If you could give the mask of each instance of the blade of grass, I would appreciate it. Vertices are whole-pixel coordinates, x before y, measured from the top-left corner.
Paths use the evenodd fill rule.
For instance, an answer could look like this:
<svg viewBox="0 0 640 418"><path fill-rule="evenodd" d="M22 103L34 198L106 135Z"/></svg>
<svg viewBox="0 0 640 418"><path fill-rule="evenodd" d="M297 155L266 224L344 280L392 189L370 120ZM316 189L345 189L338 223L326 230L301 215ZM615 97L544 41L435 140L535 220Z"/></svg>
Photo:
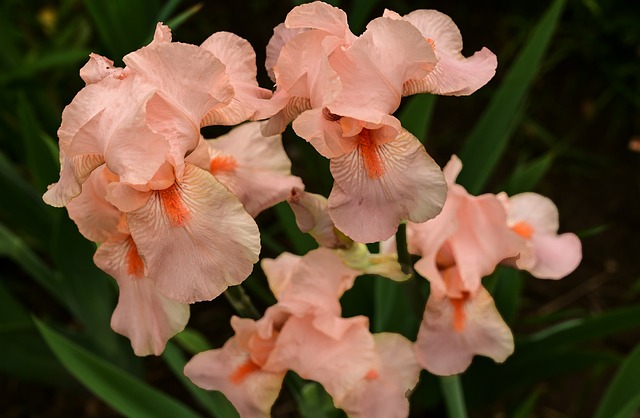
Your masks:
<svg viewBox="0 0 640 418"><path fill-rule="evenodd" d="M35 325L51 350L67 369L72 374L92 392L123 415L144 418L173 418L177 417L186 418L196 418L200 416L195 412L176 400L160 392L143 382L135 378L123 370L103 360L92 353L72 342L42 322L34 318Z"/></svg>
<svg viewBox="0 0 640 418"><path fill-rule="evenodd" d="M459 155L464 164L458 180L472 194L480 194L503 154L512 132L520 121L525 98L534 80L558 22L565 4L565 0L555 0L537 24L522 51L515 60L482 116L468 137Z"/></svg>

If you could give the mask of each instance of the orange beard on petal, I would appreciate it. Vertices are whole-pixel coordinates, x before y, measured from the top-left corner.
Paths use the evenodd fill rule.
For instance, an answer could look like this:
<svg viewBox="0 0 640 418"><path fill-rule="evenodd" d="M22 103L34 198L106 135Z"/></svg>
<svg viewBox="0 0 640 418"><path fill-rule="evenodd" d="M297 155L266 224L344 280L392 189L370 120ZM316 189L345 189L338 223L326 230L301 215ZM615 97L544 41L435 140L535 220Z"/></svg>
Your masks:
<svg viewBox="0 0 640 418"><path fill-rule="evenodd" d="M363 128L361 132L357 135L358 141L358 149L362 156L365 169L369 178L374 179L380 178L386 171L379 153L378 147L371 135L371 131L365 128Z"/></svg>
<svg viewBox="0 0 640 418"><path fill-rule="evenodd" d="M468 298L468 292L463 292L463 296L460 298L449 298L449 302L450 302L453 308L453 327L456 332L462 332L464 329L466 321L466 314L464 310L464 306L467 298Z"/></svg>
<svg viewBox="0 0 640 418"><path fill-rule="evenodd" d="M239 366L229 375L229 379L232 383L237 385L242 383L249 375L262 369L259 366L249 359L243 363Z"/></svg>
<svg viewBox="0 0 640 418"><path fill-rule="evenodd" d="M227 155L220 155L211 159L209 171L214 175L219 173L232 171L236 169L238 164L235 158L231 156Z"/></svg>
<svg viewBox="0 0 640 418"><path fill-rule="evenodd" d="M534 230L532 226L526 222L522 221L520 221L511 227L512 230L516 233L522 237L526 239L530 239L532 236L534 232Z"/></svg>
<svg viewBox="0 0 640 418"><path fill-rule="evenodd" d="M378 378L379 376L378 372L374 369L370 369L365 376L365 379L368 380L374 380Z"/></svg>
<svg viewBox="0 0 640 418"><path fill-rule="evenodd" d="M178 189L178 187L175 183L168 188L157 191L165 213L169 219L171 226L176 227L184 226L189 219L190 211L185 205Z"/></svg>
<svg viewBox="0 0 640 418"><path fill-rule="evenodd" d="M128 239L129 248L126 255L126 261L127 273L131 276L138 278L144 278L144 264L138 252L136 244L130 236Z"/></svg>

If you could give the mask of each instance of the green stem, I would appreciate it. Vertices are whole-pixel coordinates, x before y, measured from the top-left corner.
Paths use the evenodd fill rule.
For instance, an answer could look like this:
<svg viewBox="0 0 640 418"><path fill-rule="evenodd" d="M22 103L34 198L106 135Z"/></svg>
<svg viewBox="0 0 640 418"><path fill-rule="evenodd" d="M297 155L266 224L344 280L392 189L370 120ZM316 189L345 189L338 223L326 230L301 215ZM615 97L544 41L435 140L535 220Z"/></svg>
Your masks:
<svg viewBox="0 0 640 418"><path fill-rule="evenodd" d="M396 247L397 249L398 261L401 266L403 272L407 274L411 274L412 272L410 255L408 251L407 239L406 234L406 224L403 223L399 225L398 230L396 234Z"/></svg>
<svg viewBox="0 0 640 418"><path fill-rule="evenodd" d="M439 378L447 409L449 418L467 418L467 413L464 399L464 395L459 375L454 375L450 376L444 376Z"/></svg>
<svg viewBox="0 0 640 418"><path fill-rule="evenodd" d="M253 304L241 285L231 286L223 293L232 306L240 316L247 318L257 319L261 316L259 312Z"/></svg>

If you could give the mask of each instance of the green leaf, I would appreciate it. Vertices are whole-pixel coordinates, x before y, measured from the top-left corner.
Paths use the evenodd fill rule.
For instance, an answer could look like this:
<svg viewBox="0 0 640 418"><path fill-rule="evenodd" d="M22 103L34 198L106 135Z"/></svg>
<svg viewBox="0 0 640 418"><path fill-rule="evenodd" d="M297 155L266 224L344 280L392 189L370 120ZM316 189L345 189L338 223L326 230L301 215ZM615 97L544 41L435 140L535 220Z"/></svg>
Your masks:
<svg viewBox="0 0 640 418"><path fill-rule="evenodd" d="M61 287L61 281L59 276L51 272L51 269L25 244L23 240L0 223L0 255L5 256L10 258L26 272L39 284L45 289L59 302L68 307L68 300Z"/></svg>
<svg viewBox="0 0 640 418"><path fill-rule="evenodd" d="M518 311L520 304L524 280L523 276L521 271L510 268L503 267L499 267L487 280L491 279L493 283L491 291L496 306L503 318L508 323L513 322Z"/></svg>
<svg viewBox="0 0 640 418"><path fill-rule="evenodd" d="M542 392L538 389L533 391L511 416L511 418L530 418L533 414L534 409L537 402Z"/></svg>
<svg viewBox="0 0 640 418"><path fill-rule="evenodd" d="M487 181L502 157L511 134L520 121L526 96L541 66L542 61L565 4L565 0L555 0L535 27L527 42L506 75L490 103L464 144L460 157L464 164L458 180L472 195L481 193Z"/></svg>
<svg viewBox="0 0 640 418"><path fill-rule="evenodd" d="M125 340L111 330L110 324L111 316L115 306L116 292L115 281L93 263L93 257L96 247L79 233L75 224L66 216L60 216L53 235L51 252L53 259L62 279L60 286L64 293L67 306L74 312L74 316L84 325L84 330L94 343L94 347L108 358L115 361L122 366L132 366L137 359L132 355L131 350Z"/></svg>
<svg viewBox="0 0 640 418"><path fill-rule="evenodd" d="M532 161L522 164L518 164L503 189L511 196L515 194L533 190L540 181L547 173L551 167L554 157L553 153L548 153Z"/></svg>
<svg viewBox="0 0 640 418"><path fill-rule="evenodd" d="M165 350L162 356L173 373L199 404L207 410L213 417L220 418L239 418L237 411L221 392L213 391L208 391L200 388L192 383L183 373L184 367L186 363L184 356L175 345L170 342L166 345Z"/></svg>
<svg viewBox="0 0 640 418"><path fill-rule="evenodd" d="M620 333L632 329L640 327L640 306L632 306L608 311L593 317L570 320L546 329L526 338L522 339L520 350L522 355L524 351L534 353L548 347L556 347L561 345L574 344L578 344L599 339L609 335Z"/></svg>
<svg viewBox="0 0 640 418"><path fill-rule="evenodd" d="M47 347L44 341L35 328L29 314L19 301L4 287L3 280L0 280L0 342L0 372L7 375L23 380L48 384L58 387L71 386L72 379L53 355Z"/></svg>
<svg viewBox="0 0 640 418"><path fill-rule="evenodd" d="M298 406L300 414L303 418L335 418L344 417L345 415L342 411L338 410L334 407L332 398L324 389L320 384L313 382L304 384L301 389L299 395Z"/></svg>
<svg viewBox="0 0 640 418"><path fill-rule="evenodd" d="M5 220L12 226L12 230L20 232L21 237L36 241L42 241L51 235L51 227L56 210L45 205L41 197L41 193L35 191L31 185L24 179L9 160L4 153L0 152L0 183L6 203L0 205L0 217Z"/></svg>
<svg viewBox="0 0 640 418"><path fill-rule="evenodd" d="M98 357L94 354L77 345L38 320L34 319L37 328L49 347L65 367L92 392L124 416L147 418L196 418L200 416L176 400L158 391L124 371Z"/></svg>
<svg viewBox="0 0 640 418"><path fill-rule="evenodd" d="M140 0L136 1L122 0L84 0L84 4L92 18L103 42L109 50L109 55L116 60L120 60L124 55L141 47L144 42L154 30L156 24L154 20L160 11L159 1L155 0Z"/></svg>
<svg viewBox="0 0 640 418"><path fill-rule="evenodd" d="M48 185L52 183L57 179L59 170L58 156L51 153L52 145L45 142L51 140L44 136L42 130L30 104L27 100L24 94L20 94L18 101L17 112L22 134L22 140L29 170L33 177L32 181L36 189L44 191Z"/></svg>
<svg viewBox="0 0 640 418"><path fill-rule="evenodd" d="M174 336L175 342L183 348L187 352L193 355L205 351L209 350L213 348L204 336L199 331L189 328L185 328L183 331Z"/></svg>
<svg viewBox="0 0 640 418"><path fill-rule="evenodd" d="M631 354L626 358L619 368L608 389L603 397L594 417L595 418L608 418L612 417L621 418L633 418L639 410L640 404L640 344L638 344Z"/></svg>
<svg viewBox="0 0 640 418"><path fill-rule="evenodd" d="M403 108L398 117L401 122L402 126L410 132L424 144L425 144L427 136L427 131L432 118L437 96L429 94L419 94L413 96L406 100Z"/></svg>

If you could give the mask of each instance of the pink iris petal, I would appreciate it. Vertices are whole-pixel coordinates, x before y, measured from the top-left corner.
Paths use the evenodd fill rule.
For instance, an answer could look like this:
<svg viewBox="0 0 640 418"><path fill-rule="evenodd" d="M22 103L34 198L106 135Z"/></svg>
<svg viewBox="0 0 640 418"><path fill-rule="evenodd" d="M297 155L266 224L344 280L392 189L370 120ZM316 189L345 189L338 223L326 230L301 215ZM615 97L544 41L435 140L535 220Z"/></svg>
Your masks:
<svg viewBox="0 0 640 418"><path fill-rule="evenodd" d="M356 277L362 273L358 271L347 267L335 252L326 248L319 248L308 253L303 257L293 256L285 252L274 260L270 259L263 259L261 263L270 284L280 303L285 304L292 313L302 315L310 309L316 308L339 316L341 308L338 300L347 289L351 288Z"/></svg>
<svg viewBox="0 0 640 418"><path fill-rule="evenodd" d="M187 163L183 180L167 189L154 192L144 207L126 214L132 235L145 262L146 275L154 278L160 292L171 299L184 303L214 299L229 286L241 283L251 272L253 263L258 260L259 246L259 234L256 224L234 195L207 172Z"/></svg>
<svg viewBox="0 0 640 418"><path fill-rule="evenodd" d="M435 375L451 375L461 373L467 369L471 362L474 355L481 355L489 357L498 362L502 362L513 352L514 344L511 332L500 316L489 293L481 286L476 293L471 295L463 301L458 306L448 298L438 298L431 295L428 302L415 346L417 358L422 367ZM461 329L456 329L456 322L461 314L465 323Z"/></svg>
<svg viewBox="0 0 640 418"><path fill-rule="evenodd" d="M327 199L320 195L306 192L300 189L293 188L289 197L287 200L296 218L296 223L298 227L302 232L309 233L318 243L321 246L329 248L344 248L351 244L350 240L342 234L338 232L329 216L327 208Z"/></svg>
<svg viewBox="0 0 640 418"><path fill-rule="evenodd" d="M250 44L244 39L232 33L226 32L218 32L210 36L200 47L210 52L224 64L231 84L235 93L232 102L227 106L221 109L215 109L207 114L202 121L202 126L215 124L232 125L240 123L248 119L264 118L273 115L277 110L277 103L268 100L272 95L271 91L259 87L256 78L257 72L255 52Z"/></svg>
<svg viewBox="0 0 640 418"><path fill-rule="evenodd" d="M338 122L339 116L331 114L328 109L315 108L304 112L298 116L293 122L292 126L296 134L308 141L320 154L327 158L333 158L342 156L354 150L357 146L357 142L343 138L341 125Z"/></svg>
<svg viewBox="0 0 640 418"><path fill-rule="evenodd" d="M512 229L526 240L526 247L520 259L516 260L516 265L520 268L529 271L534 277L549 279L559 279L569 274L577 268L582 258L581 242L576 235L571 233L557 234L559 223L559 215L556 206L550 199L535 193L522 193L509 198L505 203L507 210L507 223Z"/></svg>
<svg viewBox="0 0 640 418"><path fill-rule="evenodd" d="M351 153L331 160L331 169L335 182L328 203L329 213L337 228L355 241L364 242L380 241L388 238L395 233L400 222L407 219L416 222L423 222L434 217L440 212L446 196L446 185L440 168L429 156L420 142L407 131L403 129L395 140L379 146L369 142L363 142Z"/></svg>
<svg viewBox="0 0 640 418"><path fill-rule="evenodd" d="M287 16L285 22L285 27L290 28L307 28L320 30L342 39L346 42L352 41L355 37L349 29L346 14L343 10L320 1L305 4L298 6L291 10Z"/></svg>
<svg viewBox="0 0 640 418"><path fill-rule="evenodd" d="M292 188L305 188L300 178L291 175L291 162L285 153L280 135L267 137L262 136L260 123L254 122L238 126L227 134L216 139L207 141L209 146L210 160L208 168L217 179L239 198L248 213L254 217L264 210L286 199Z"/></svg>
<svg viewBox="0 0 640 418"><path fill-rule="evenodd" d="M580 263L582 258L582 249L580 240L574 233L565 233L558 235L534 235L531 239L530 244L533 249L534 255L536 261L535 265L528 270L535 278L558 279L565 277L576 269Z"/></svg>
<svg viewBox="0 0 640 418"><path fill-rule="evenodd" d="M159 293L153 281L149 278L144 276L144 265L131 238L125 235L120 235L100 245L94 257L96 265L115 278L120 290L118 303L111 320L111 327L117 332L129 338L136 355L143 356L151 354L160 355L164 350L167 341L179 332L183 330L189 318L189 305L176 302L165 297Z"/></svg>
<svg viewBox="0 0 640 418"><path fill-rule="evenodd" d="M194 356L185 366L184 373L192 382L203 389L221 391L235 407L242 418L265 418L270 416L270 410L280 391L285 372L266 372L253 362L245 348L239 345L237 337L231 337L221 349L205 351Z"/></svg>
<svg viewBox="0 0 640 418"><path fill-rule="evenodd" d="M365 32L348 49L335 51L330 58L331 65L339 75L343 86L339 98L329 106L332 112L341 115L381 124L381 116L391 114L398 108L402 95L403 84L410 79L426 76L434 67L437 60L430 46L418 31L407 22L385 18L378 18L369 23Z"/></svg>
<svg viewBox="0 0 640 418"><path fill-rule="evenodd" d="M417 384L421 367L417 362L411 342L399 334L382 333L374 335L377 360L377 365L369 371L363 380L348 395L339 407L346 411L349 417L356 418L382 417L389 418L406 418L409 413L409 402L406 394Z"/></svg>
<svg viewBox="0 0 640 418"><path fill-rule="evenodd" d="M282 49L273 70L277 80L278 89L285 90L290 97L302 97L310 99L312 107L321 107L335 98L340 91L341 85L338 75L331 67L328 57L337 45L329 40L326 33L315 31L307 31L301 33L287 43Z"/></svg>
<svg viewBox="0 0 640 418"><path fill-rule="evenodd" d="M506 213L498 198L494 195L470 196L462 186L450 183L446 201L440 215L426 223L409 225L409 248L411 252L423 256L415 265L416 270L430 281L433 290L440 296L450 291L447 286L443 273L445 269L455 266L464 290L474 292L479 288L481 279L492 272L500 261L506 258L517 256L522 249L523 241L506 226ZM456 156L443 170L447 179L454 179L462 166ZM446 257L448 261L438 260L439 257ZM441 253L445 249L447 253Z"/></svg>
<svg viewBox="0 0 640 418"><path fill-rule="evenodd" d="M275 83L276 79L273 70L282 49L287 43L299 34L306 30L302 28L289 28L285 27L284 23L281 23L274 28L273 33L266 48L266 55L265 66L271 80Z"/></svg>
<svg viewBox="0 0 640 418"><path fill-rule="evenodd" d="M371 368L375 360L374 341L368 330L368 321L366 317L356 317L345 319L335 319L345 324L344 331L339 339L333 338L317 329L313 324L314 316L293 317L287 320L280 332L278 339L278 347L273 351L268 363L273 366L278 365L284 365L304 378L316 381L322 384L327 391L333 398L336 404L340 404L344 398L361 380Z"/></svg>
<svg viewBox="0 0 640 418"><path fill-rule="evenodd" d="M80 70L80 75L87 85L99 82L100 81L107 77L117 77L122 74L123 69L118 67L113 67L113 61L97 54L91 53L89 61Z"/></svg>
<svg viewBox="0 0 640 418"><path fill-rule="evenodd" d="M395 12L385 11L384 15L396 19L402 19L414 25L431 44L438 59L438 62L433 71L425 77L417 77L406 83L403 94L404 96L425 92L444 95L467 95L471 94L484 85L494 76L497 65L496 56L485 47L467 59L461 54L462 48L462 37L459 30L451 18L444 14L435 10L416 10L402 17Z"/></svg>
<svg viewBox="0 0 640 418"><path fill-rule="evenodd" d="M92 241L97 242L104 242L112 235L117 232L117 228L122 218L122 213L115 207L105 199L107 192L107 184L111 181L118 180L104 165L92 172L87 181L83 183L82 189L82 193L77 197L68 203L67 208L70 218L74 220L83 236Z"/></svg>

